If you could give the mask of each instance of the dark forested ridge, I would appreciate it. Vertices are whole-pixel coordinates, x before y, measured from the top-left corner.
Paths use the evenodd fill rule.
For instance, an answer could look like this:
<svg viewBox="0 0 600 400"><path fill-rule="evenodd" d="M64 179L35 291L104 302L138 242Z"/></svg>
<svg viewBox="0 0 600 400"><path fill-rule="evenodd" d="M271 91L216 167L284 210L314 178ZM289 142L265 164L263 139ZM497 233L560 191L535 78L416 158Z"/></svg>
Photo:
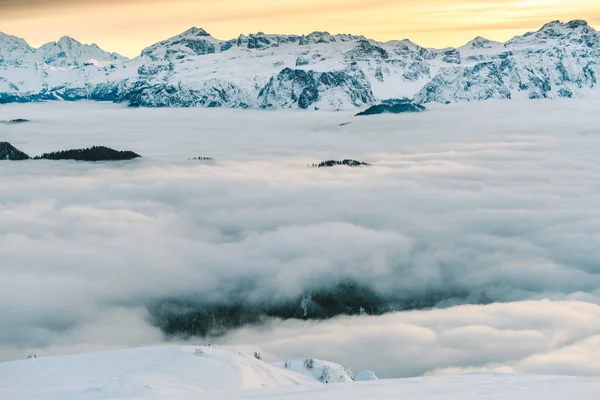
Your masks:
<svg viewBox="0 0 600 400"><path fill-rule="evenodd" d="M93 146L93 147L82 149L78 149L66 150L57 152L45 153L43 155L35 157L35 159L62 160L91 161L112 161L129 160L141 157L140 155L131 151L119 151L103 146Z"/></svg>
<svg viewBox="0 0 600 400"><path fill-rule="evenodd" d="M452 300L482 303L486 302L485 295L473 300L466 300L469 294L456 292L440 293L426 293L415 298L403 296L385 297L366 286L354 283L341 283L329 289L305 294L298 298L287 301L274 301L252 304L241 296L235 299L228 299L227 303L204 300L202 295L157 300L147 304L151 322L169 336L189 337L194 336L208 337L222 335L233 329L248 325L259 325L271 318L309 320L324 320L343 315L381 315L389 312L431 308Z"/></svg>
<svg viewBox="0 0 600 400"><path fill-rule="evenodd" d="M11 161L26 160L31 158L25 153L21 151L7 142L0 142L0 160L9 160Z"/></svg>

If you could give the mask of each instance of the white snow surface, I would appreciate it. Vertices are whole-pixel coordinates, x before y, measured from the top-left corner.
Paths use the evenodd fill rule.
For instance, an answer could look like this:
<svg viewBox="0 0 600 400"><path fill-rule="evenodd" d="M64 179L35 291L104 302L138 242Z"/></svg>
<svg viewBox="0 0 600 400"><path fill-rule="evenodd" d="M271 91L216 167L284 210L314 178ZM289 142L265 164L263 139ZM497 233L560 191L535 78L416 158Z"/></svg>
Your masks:
<svg viewBox="0 0 600 400"><path fill-rule="evenodd" d="M272 367L263 362L229 349L201 346L202 354L197 353L198 347L165 346L108 352L25 360L0 364L0 398L15 400L177 400L210 399L219 400L248 399L265 400L284 399L295 400L422 399L466 400L495 399L533 399L556 400L575 398L579 400L596 399L600 386L600 378L586 378L499 374L467 374L454 376L356 382L351 381L335 384L322 384L301 374Z"/></svg>
<svg viewBox="0 0 600 400"><path fill-rule="evenodd" d="M300 385L309 388L317 384L314 380L298 374L280 369L231 349L212 346L189 347L177 346L165 346L47 358L39 358L0 364L0 399L37 399L41 400L60 399L106 399L129 398L149 399L182 396L186 398L204 398L203 391L212 391L269 388L292 385Z"/></svg>

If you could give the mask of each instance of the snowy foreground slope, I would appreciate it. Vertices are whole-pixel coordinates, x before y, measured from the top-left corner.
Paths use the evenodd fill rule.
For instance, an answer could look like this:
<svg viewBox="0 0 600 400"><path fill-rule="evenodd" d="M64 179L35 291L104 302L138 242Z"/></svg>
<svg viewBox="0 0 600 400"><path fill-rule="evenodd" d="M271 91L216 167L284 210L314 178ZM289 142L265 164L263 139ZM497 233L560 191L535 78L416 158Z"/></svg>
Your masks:
<svg viewBox="0 0 600 400"><path fill-rule="evenodd" d="M169 346L60 357L33 359L0 364L0 398L16 400L153 399L277 399L284 398L292 400L311 399L483 399L596 399L600 386L600 378L587 378L488 374L471 374L449 377L360 382L349 382L333 384L323 384L302 374L281 369L229 349L202 346L200 355L195 347Z"/></svg>
<svg viewBox="0 0 600 400"><path fill-rule="evenodd" d="M315 32L308 35L271 35L259 33L230 40L218 40L202 29L195 28L146 48L139 57L129 60L67 38L35 50L22 39L0 34L0 103L61 99L66 100L86 99L122 102L135 106L160 107L188 107L192 106L279 109L344 109L372 104L384 99L408 97L419 103L439 102L444 103L493 99L580 97L597 96L596 86L600 68L600 34L585 22L577 20L566 23L550 22L537 31L518 36L504 43L495 42L479 37L457 49L426 49L408 40L380 42L359 36Z"/></svg>
<svg viewBox="0 0 600 400"><path fill-rule="evenodd" d="M190 398L200 395L204 391L243 390L298 385L309 387L321 384L315 380L296 373L277 368L233 350L210 346L192 347L157 347L49 358L28 359L23 361L0 364L0 399L69 399L96 398L100 399L123 398L161 398L165 396L186 396Z"/></svg>

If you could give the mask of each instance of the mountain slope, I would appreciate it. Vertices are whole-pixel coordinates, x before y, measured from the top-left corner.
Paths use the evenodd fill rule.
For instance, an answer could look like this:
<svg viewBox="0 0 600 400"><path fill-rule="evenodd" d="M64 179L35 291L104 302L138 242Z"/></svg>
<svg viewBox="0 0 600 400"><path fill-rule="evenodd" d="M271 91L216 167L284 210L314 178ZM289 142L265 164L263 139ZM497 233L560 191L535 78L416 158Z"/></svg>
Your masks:
<svg viewBox="0 0 600 400"><path fill-rule="evenodd" d="M580 97L597 96L597 77L600 73L600 34L584 21L577 20L566 23L550 22L537 31L518 36L502 44L479 37L456 49L426 49L407 40L380 42L354 35L332 35L326 32L315 32L309 35L269 35L262 32L229 40L216 39L203 29L194 28L144 49L139 57L129 61L113 53L104 52L94 45L88 47L68 37L34 50L21 39L5 35L0 36L0 102L87 99L122 102L135 106L158 107L188 107L192 106L281 109L343 109L373 104L384 99L411 98L418 103L440 102L445 103L494 99Z"/></svg>
<svg viewBox="0 0 600 400"><path fill-rule="evenodd" d="M271 388L290 385L315 386L320 384L314 380L293 372L282 370L232 350L213 346L189 347L168 346L49 358L38 358L0 364L0 399L104 399L123 398L142 399L181 395L201 397L204 391L211 391ZM196 353L196 349L200 349L202 353Z"/></svg>
<svg viewBox="0 0 600 400"><path fill-rule="evenodd" d="M36 51L23 39L13 36L4 34L0 32L0 65L18 67L29 60L33 60Z"/></svg>
<svg viewBox="0 0 600 400"><path fill-rule="evenodd" d="M573 21L566 23L555 21L543 26L539 31L516 37L501 45L496 43L478 41L470 45L468 50L462 48L461 53L468 54L461 67L443 69L414 97L417 102L439 102L443 103L484 100L495 98L499 99L528 98L532 99L543 98L576 97L595 96L597 77L600 72L600 34L584 21Z"/></svg>

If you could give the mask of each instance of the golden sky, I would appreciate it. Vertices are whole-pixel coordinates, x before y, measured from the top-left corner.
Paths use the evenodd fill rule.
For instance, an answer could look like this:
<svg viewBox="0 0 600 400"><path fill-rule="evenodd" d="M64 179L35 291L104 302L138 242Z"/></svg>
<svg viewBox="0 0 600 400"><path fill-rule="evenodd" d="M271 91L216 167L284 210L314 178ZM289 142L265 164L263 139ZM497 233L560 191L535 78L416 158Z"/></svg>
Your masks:
<svg viewBox="0 0 600 400"><path fill-rule="evenodd" d="M554 20L586 19L593 26L600 26L600 0L169 0L0 0L0 31L25 38L31 45L38 46L67 34L85 43L96 43L106 50L115 51L130 57L137 56L144 47L179 33L193 26L202 27L219 39L230 39L239 35L263 31L267 33L308 33L318 30L340 33L361 34L374 39L384 40L409 38L418 44L429 47L460 46L478 35L497 40L506 40L515 35L540 28L544 23Z"/></svg>

